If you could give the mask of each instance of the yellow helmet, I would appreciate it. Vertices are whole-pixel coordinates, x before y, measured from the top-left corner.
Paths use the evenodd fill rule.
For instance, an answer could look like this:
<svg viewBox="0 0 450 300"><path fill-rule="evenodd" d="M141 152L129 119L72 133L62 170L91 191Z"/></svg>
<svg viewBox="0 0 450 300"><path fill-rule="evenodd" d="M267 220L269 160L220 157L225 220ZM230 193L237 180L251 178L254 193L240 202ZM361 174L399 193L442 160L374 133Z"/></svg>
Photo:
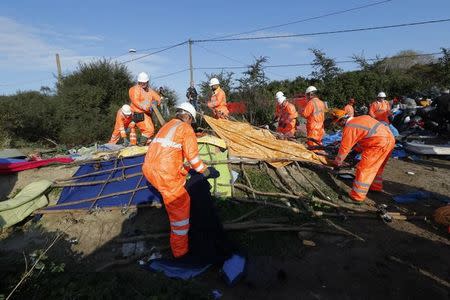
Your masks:
<svg viewBox="0 0 450 300"><path fill-rule="evenodd" d="M342 119L343 118L347 118L349 117L344 110L335 108L330 111L330 114L332 118L335 123Z"/></svg>

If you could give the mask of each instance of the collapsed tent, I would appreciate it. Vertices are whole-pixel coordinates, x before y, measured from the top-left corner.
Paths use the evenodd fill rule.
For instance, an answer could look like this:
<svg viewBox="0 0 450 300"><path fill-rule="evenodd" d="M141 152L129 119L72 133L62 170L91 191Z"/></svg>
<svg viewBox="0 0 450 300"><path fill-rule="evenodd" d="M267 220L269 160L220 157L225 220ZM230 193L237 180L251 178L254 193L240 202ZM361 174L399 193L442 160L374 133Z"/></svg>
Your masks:
<svg viewBox="0 0 450 300"><path fill-rule="evenodd" d="M60 158L55 158L39 160L31 161L15 159L1 159L0 164L0 174L10 174L26 170L31 169L37 168L54 164L65 164L73 162L73 159L69 157L58 157Z"/></svg>
<svg viewBox="0 0 450 300"><path fill-rule="evenodd" d="M205 120L213 129L227 144L230 154L234 156L252 158L262 160L279 160L288 159L305 161L320 164L326 164L325 158L317 155L313 152L306 149L305 145L290 141L277 139L268 130L258 129L247 123L237 122L221 119L214 119L204 115ZM289 163L287 162L270 162L274 167L281 167Z"/></svg>

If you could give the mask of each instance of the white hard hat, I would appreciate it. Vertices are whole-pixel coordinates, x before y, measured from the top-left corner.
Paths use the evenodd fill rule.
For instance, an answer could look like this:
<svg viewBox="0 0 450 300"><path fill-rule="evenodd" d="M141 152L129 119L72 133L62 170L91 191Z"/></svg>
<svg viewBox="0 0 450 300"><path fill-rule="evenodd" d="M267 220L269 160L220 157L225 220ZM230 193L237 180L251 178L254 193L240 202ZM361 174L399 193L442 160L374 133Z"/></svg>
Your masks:
<svg viewBox="0 0 450 300"><path fill-rule="evenodd" d="M121 110L124 115L128 116L132 114L132 113L130 105L126 104L122 106Z"/></svg>
<svg viewBox="0 0 450 300"><path fill-rule="evenodd" d="M197 113L193 105L188 102L184 102L182 103L177 105L176 108L176 109L180 109L185 111L189 113L193 118L194 120L196 119L196 115Z"/></svg>
<svg viewBox="0 0 450 300"><path fill-rule="evenodd" d="M140 73L139 73L137 78L138 80L138 82L140 82L144 83L149 81L149 75L147 73L143 72L142 72Z"/></svg>
<svg viewBox="0 0 450 300"><path fill-rule="evenodd" d="M386 98L386 94L383 92L379 92L377 97L380 98Z"/></svg>
<svg viewBox="0 0 450 300"><path fill-rule="evenodd" d="M314 86L309 86L306 90L305 92L306 94L314 92L317 92L317 88Z"/></svg>
<svg viewBox="0 0 450 300"><path fill-rule="evenodd" d="M211 78L209 85L209 86L218 85L220 84L219 80L216 78Z"/></svg>
<svg viewBox="0 0 450 300"><path fill-rule="evenodd" d="M284 93L282 91L278 91L275 95L275 96L277 99L281 96L284 96Z"/></svg>

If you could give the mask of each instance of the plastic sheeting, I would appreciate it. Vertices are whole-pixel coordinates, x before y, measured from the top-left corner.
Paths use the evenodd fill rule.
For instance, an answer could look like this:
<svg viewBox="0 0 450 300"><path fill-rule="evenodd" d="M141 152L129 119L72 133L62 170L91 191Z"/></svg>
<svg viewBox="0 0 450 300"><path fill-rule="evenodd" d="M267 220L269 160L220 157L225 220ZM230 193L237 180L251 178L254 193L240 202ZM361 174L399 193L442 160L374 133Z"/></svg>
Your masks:
<svg viewBox="0 0 450 300"><path fill-rule="evenodd" d="M52 182L47 180L42 180L40 181L34 182L24 187L14 198L0 202L0 228L4 228L9 227L22 221L23 220L36 210L45 206L48 204L48 199L43 193L51 186Z"/></svg>
<svg viewBox="0 0 450 300"><path fill-rule="evenodd" d="M92 173L104 170L109 172L103 173L80 178L73 182L78 183L84 182L103 181L110 179L124 178L120 180L84 186L65 187L62 192L56 206L45 208L49 210L88 209L98 207L118 207L135 206L141 204L152 204L157 205L161 203L161 197L157 190L148 184L146 178L136 173L142 173L142 164L144 160L144 156L138 156L97 163L89 163L80 167L74 176L78 176ZM87 200L96 198L99 196L106 196L103 199L86 201ZM113 170L115 167L120 168L124 166L130 166L124 169L119 169ZM123 193L119 195L107 196L117 193ZM133 192L136 188L142 188L134 193ZM131 177L129 175L136 175Z"/></svg>
<svg viewBox="0 0 450 300"><path fill-rule="evenodd" d="M205 115L205 119L213 129L226 143L231 155L236 156L264 160L284 158L295 160L301 160L319 164L326 164L325 158L317 155L311 151L307 150L305 146L295 142L284 140L278 140L267 130L261 129L257 129L247 123L237 122L221 119L214 119ZM280 167L285 166L289 162L276 162L271 164L276 167Z"/></svg>
<svg viewBox="0 0 450 300"><path fill-rule="evenodd" d="M0 163L0 174L9 174L18 172L30 169L46 166L52 164L65 164L73 162L73 159L68 157L60 157L58 158L46 159L34 161L11 162Z"/></svg>

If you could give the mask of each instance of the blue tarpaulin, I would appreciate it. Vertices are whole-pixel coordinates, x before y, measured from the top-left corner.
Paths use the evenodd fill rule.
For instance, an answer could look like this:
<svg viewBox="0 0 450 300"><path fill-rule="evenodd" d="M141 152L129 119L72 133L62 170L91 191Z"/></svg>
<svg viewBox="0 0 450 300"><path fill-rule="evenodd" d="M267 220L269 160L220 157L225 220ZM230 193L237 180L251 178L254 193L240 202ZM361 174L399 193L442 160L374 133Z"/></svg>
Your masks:
<svg viewBox="0 0 450 300"><path fill-rule="evenodd" d="M142 173L142 164L145 156L141 156L124 158L97 163L90 163L82 165L74 175L76 177L96 172L97 174L77 179L76 183L110 180L107 184L101 183L85 186L64 187L56 206L47 207L47 210L70 209L88 209L96 207L116 207L135 206L139 204L147 204L161 203L161 197L157 190L148 184L146 178L142 175L136 173ZM123 194L107 197L114 193L123 193ZM101 196L106 196L96 201L94 199ZM139 189L134 194L131 190ZM100 171L109 171L102 173L98 174ZM84 201L89 199L93 200Z"/></svg>

